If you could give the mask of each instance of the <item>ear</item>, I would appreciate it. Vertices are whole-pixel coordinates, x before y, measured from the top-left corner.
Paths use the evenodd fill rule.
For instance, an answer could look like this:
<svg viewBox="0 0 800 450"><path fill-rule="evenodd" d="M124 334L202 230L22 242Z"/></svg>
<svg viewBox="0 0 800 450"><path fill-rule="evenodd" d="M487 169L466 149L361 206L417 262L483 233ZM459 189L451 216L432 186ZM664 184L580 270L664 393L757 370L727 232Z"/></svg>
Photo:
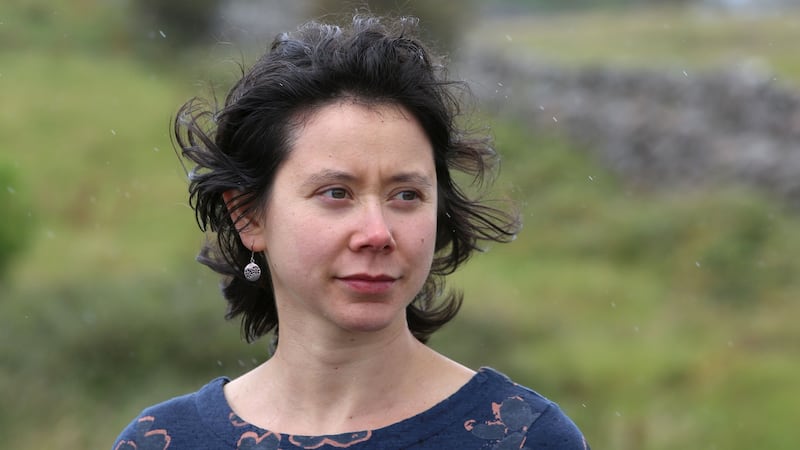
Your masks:
<svg viewBox="0 0 800 450"><path fill-rule="evenodd" d="M239 204L237 197L242 193L238 190L233 189L223 192L222 196L231 218L243 244L255 252L259 252L264 251L266 247L263 232L263 219L256 214L250 213L249 214L244 211L244 205Z"/></svg>

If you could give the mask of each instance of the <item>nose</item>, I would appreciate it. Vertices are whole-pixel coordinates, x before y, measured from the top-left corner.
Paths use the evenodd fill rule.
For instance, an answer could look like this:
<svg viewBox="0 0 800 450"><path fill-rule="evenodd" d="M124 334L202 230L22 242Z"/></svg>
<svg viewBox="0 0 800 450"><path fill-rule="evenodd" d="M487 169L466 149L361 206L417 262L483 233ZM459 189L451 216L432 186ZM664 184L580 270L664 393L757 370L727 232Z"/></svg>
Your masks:
<svg viewBox="0 0 800 450"><path fill-rule="evenodd" d="M350 244L351 250L355 251L368 250L379 252L388 252L394 249L396 245L391 227L385 216L383 209L378 205L365 205L361 214L358 220L359 222L351 238Z"/></svg>

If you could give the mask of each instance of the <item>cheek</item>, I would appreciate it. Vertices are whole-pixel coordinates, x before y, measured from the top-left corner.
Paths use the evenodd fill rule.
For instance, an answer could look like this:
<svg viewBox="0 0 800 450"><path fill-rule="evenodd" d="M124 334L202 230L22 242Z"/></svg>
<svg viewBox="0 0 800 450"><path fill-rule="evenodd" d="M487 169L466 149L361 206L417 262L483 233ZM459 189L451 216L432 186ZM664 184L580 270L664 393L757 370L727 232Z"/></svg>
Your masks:
<svg viewBox="0 0 800 450"><path fill-rule="evenodd" d="M432 259L435 250L437 229L436 228L436 219L432 220L427 220L422 223L417 224L416 229L422 233L418 237L419 241L418 242L419 246L418 253Z"/></svg>
<svg viewBox="0 0 800 450"><path fill-rule="evenodd" d="M293 270L308 264L308 259L314 256L324 241L327 230L316 228L312 220L306 220L293 213L281 215L277 214L270 219L266 236L267 254L270 258L272 264Z"/></svg>
<svg viewBox="0 0 800 450"><path fill-rule="evenodd" d="M308 219L292 220L287 220L282 226L282 233L275 236L276 240L276 244L281 246L287 250L289 256L304 257L319 251L324 247L330 236L331 229L315 222L313 218Z"/></svg>

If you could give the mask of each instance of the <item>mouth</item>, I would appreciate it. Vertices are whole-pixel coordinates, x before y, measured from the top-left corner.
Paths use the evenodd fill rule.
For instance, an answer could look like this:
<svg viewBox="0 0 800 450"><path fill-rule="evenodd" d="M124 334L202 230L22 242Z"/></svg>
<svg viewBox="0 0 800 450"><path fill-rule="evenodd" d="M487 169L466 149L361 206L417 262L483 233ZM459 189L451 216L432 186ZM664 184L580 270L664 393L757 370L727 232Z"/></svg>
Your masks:
<svg viewBox="0 0 800 450"><path fill-rule="evenodd" d="M354 274L335 278L353 291L360 294L381 294L386 292L392 288L398 278L383 274Z"/></svg>

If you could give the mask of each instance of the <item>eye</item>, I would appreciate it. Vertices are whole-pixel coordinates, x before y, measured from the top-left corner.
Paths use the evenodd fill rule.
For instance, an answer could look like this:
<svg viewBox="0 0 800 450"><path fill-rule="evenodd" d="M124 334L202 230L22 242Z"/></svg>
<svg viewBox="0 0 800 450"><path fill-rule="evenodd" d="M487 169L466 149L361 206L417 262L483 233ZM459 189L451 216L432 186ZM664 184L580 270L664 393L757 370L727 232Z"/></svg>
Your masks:
<svg viewBox="0 0 800 450"><path fill-rule="evenodd" d="M347 191L343 188L330 188L322 191L321 195L333 199L347 199L348 195Z"/></svg>
<svg viewBox="0 0 800 450"><path fill-rule="evenodd" d="M395 194L394 198L404 201L411 201L418 200L420 197L419 193L415 191L411 190L405 190Z"/></svg>

